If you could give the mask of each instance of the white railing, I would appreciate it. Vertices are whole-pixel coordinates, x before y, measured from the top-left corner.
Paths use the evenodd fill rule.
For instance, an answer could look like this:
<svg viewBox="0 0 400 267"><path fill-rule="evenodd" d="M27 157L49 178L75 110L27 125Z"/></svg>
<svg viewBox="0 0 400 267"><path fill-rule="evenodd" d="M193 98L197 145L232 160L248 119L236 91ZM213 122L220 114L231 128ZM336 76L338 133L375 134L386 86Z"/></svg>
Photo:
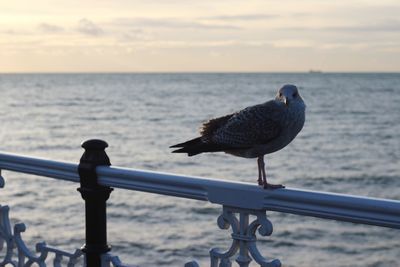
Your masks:
<svg viewBox="0 0 400 267"><path fill-rule="evenodd" d="M265 190L253 184L195 177L108 166L97 166L95 170L98 184L105 187L121 188L129 190L141 191L178 197L206 201L223 206L223 210L218 219L218 226L222 229L232 228L232 245L226 252L215 249L210 250L211 266L231 266L231 258L238 254L235 261L241 266L247 266L253 258L260 266L281 266L280 260L262 257L256 246L256 230L265 237L272 234L272 225L266 216L266 211L274 211L335 220L394 228L400 229L400 201L304 190L288 188L273 190ZM0 169L42 176L80 183L79 164L29 157L6 153L0 153ZM107 253L102 256L104 266L122 266L118 259ZM2 224L0 224L0 252L2 247L1 238L5 239L4 234L7 230L1 229ZM253 215L257 218L253 222L249 221L249 215ZM184 266L197 266L196 262L190 262ZM16 233L9 233L8 238L15 238ZM65 256L77 254L62 254ZM7 248L12 245L7 243ZM46 249L51 252L55 250Z"/></svg>

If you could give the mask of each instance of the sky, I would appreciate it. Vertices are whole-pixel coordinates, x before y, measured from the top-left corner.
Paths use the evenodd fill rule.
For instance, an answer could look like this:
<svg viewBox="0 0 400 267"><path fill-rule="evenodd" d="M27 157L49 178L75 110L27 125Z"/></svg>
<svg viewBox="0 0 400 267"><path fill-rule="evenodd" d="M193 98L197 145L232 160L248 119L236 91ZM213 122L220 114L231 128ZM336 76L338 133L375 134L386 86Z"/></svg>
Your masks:
<svg viewBox="0 0 400 267"><path fill-rule="evenodd" d="M290 0L232 1L222 0L181 1L175 0L67 0L61 1L57 0L13 1L0 0L0 73L27 72L300 72L312 70L339 72L400 72L400 0L386 0L366 1Z"/></svg>

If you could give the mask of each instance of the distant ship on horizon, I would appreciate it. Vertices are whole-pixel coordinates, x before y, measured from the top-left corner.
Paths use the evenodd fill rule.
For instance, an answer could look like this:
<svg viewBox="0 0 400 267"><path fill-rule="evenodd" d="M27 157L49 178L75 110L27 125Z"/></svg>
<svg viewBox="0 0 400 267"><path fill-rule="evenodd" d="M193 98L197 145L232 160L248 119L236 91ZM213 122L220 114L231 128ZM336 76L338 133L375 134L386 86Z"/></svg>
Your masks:
<svg viewBox="0 0 400 267"><path fill-rule="evenodd" d="M320 70L316 70L310 69L308 72L308 73L313 74L318 73L322 73L322 71Z"/></svg>

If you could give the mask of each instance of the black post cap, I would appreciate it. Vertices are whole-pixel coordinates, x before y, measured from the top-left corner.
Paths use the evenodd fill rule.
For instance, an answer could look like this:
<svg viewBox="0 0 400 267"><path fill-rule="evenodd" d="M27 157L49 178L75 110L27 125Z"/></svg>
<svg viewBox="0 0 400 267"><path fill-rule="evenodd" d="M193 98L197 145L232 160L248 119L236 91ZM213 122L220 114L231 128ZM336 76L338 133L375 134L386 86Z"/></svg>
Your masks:
<svg viewBox="0 0 400 267"><path fill-rule="evenodd" d="M109 158L106 153L105 150L108 146L107 142L104 141L99 139L93 139L82 142L81 145L85 150L85 151L80 160L80 163L89 163L93 167L101 165L111 165Z"/></svg>
<svg viewBox="0 0 400 267"><path fill-rule="evenodd" d="M91 187L96 187L98 186L96 170L95 170L97 166L109 166L111 165L109 157L106 153L105 148L109 146L105 141L97 139L92 139L84 142L81 145L85 150L81 157L79 166L78 171L80 176L81 186L86 188Z"/></svg>
<svg viewBox="0 0 400 267"><path fill-rule="evenodd" d="M91 139L86 141L85 141L81 143L81 147L85 149L86 150L104 150L108 147L108 143L102 140L98 139Z"/></svg>

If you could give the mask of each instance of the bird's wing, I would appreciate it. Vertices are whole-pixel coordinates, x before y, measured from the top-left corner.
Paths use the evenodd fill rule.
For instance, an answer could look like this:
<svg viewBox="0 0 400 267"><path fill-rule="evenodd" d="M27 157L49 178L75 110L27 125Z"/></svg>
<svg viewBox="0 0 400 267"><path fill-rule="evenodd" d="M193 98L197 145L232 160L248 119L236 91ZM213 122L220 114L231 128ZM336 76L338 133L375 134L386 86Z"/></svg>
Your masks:
<svg viewBox="0 0 400 267"><path fill-rule="evenodd" d="M203 124L201 130L200 128L200 132L201 136L207 138L213 135L215 132L216 131L222 127L228 122L230 118L236 114L237 113L233 113L228 115L212 119L211 119Z"/></svg>
<svg viewBox="0 0 400 267"><path fill-rule="evenodd" d="M266 144L279 136L285 123L286 107L277 101L272 100L259 105L249 107L235 114L228 119L223 126L216 130L212 137L213 141L218 144L228 145L234 148L242 148L262 144Z"/></svg>

